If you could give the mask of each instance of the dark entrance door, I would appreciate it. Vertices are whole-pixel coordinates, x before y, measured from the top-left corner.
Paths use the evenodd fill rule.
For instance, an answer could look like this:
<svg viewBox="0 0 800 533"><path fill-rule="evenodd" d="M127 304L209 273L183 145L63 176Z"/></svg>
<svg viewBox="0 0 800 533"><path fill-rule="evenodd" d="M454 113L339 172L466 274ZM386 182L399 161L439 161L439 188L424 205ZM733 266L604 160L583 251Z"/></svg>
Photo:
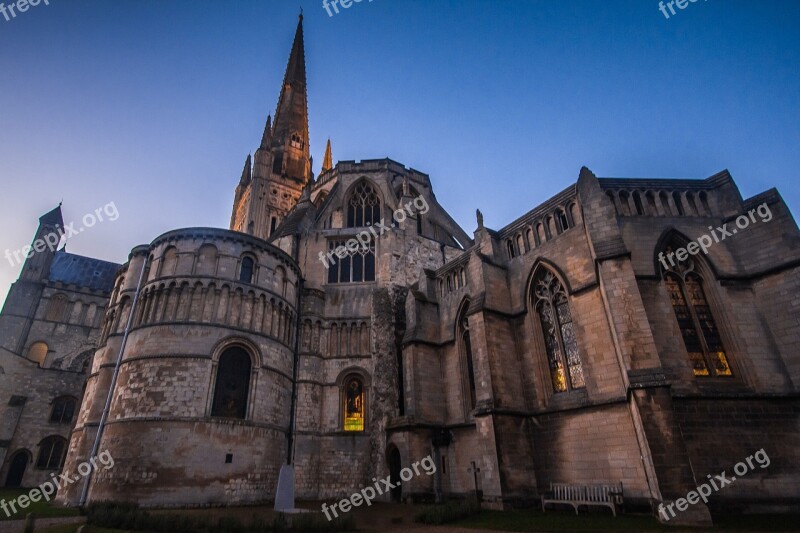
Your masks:
<svg viewBox="0 0 800 533"><path fill-rule="evenodd" d="M393 486L391 490L391 496L393 502L401 502L402 491L400 474L401 468L401 459L399 450L396 447L392 446L387 453L387 459L390 475L390 480Z"/></svg>
<svg viewBox="0 0 800 533"><path fill-rule="evenodd" d="M17 487L21 486L23 478L28 462L28 454L24 451L18 451L13 457L10 462L10 465L6 481L6 487Z"/></svg>

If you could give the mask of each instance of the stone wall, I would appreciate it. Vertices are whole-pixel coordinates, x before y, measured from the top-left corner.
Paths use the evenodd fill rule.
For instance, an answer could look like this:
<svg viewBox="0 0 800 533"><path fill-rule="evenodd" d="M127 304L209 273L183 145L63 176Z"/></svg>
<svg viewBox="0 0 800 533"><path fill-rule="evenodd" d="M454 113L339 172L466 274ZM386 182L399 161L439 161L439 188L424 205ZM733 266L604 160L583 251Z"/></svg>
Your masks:
<svg viewBox="0 0 800 533"><path fill-rule="evenodd" d="M9 461L14 454L21 451L30 457L22 482L23 487L34 487L49 479L51 473L57 473L59 469L40 469L35 466L39 453L41 441L47 437L56 435L68 440L70 432L78 417L78 408L82 395L82 388L86 378L85 373L50 369L40 369L37 364L0 348L0 441L0 483L5 484L8 475ZM76 410L72 419L67 423L50 422L54 399L68 395L76 400Z"/></svg>
<svg viewBox="0 0 800 533"><path fill-rule="evenodd" d="M650 494L631 416L625 403L618 403L606 406L589 408L576 411L554 413L535 417L534 441L535 449L534 457L539 490L548 490L550 482L581 483L623 483L625 498L647 500Z"/></svg>
<svg viewBox="0 0 800 533"><path fill-rule="evenodd" d="M708 475L714 476L725 471L729 478L733 476L737 479L710 497L711 509L720 510L775 512L795 508L800 496L800 484L796 481L800 475L800 433L797 428L800 417L800 402L792 398L764 398L741 396L742 397L709 399L694 397L677 398L673 401L676 416L688 450L695 479L698 484L703 483ZM738 476L733 471L734 465L747 459L762 448L769 459L769 465L763 469L756 460L744 476Z"/></svg>
<svg viewBox="0 0 800 533"><path fill-rule="evenodd" d="M148 247L135 248L130 262L119 272L118 287L105 318L104 344L97 352L87 389L87 398L73 437L66 469L72 469L88 456L110 384L129 314L134 313L113 396L109 418L98 451L109 451L116 465L93 478L89 500L133 500L145 505L198 505L272 500L280 467L286 461L292 384L298 269L286 255L257 239L221 230L191 229L167 233ZM211 417L217 366L222 352L230 346L242 347L252 358L245 419ZM136 309L131 306L144 259L150 257ZM241 259L252 256L256 266L250 279L242 278ZM59 500L75 505L80 494L74 486L59 494Z"/></svg>

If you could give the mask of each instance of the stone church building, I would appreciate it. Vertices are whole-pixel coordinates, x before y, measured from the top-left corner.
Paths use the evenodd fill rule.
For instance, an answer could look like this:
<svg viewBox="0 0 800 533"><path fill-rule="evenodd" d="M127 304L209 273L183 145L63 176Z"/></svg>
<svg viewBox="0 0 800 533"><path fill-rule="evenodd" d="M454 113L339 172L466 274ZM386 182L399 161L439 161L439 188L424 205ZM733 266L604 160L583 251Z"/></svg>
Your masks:
<svg viewBox="0 0 800 533"><path fill-rule="evenodd" d="M133 250L122 266L61 251L33 253L12 287L0 317L0 485L35 486L60 470L72 472L94 452L108 450L115 464L61 490L57 500L70 505L99 500L132 500L148 506L234 504L273 500L282 464L293 463L297 499L322 500L344 497L430 455L438 466L435 476L414 476L383 499L429 501L478 495L486 508L534 504L553 482L622 484L626 504L647 507L679 499L699 484L763 449L771 461L693 507L691 519L702 523L716 507L783 510L800 501L800 231L775 188L745 200L727 170L699 180L599 178L583 167L573 184L498 230L485 227L480 212L472 235L464 231L437 201L430 176L389 159L333 162L330 142L318 176L310 154L302 15L298 24L276 110L252 158L248 156L235 192L230 229L196 227L172 230ZM64 228L60 207L42 217L34 239Z"/></svg>

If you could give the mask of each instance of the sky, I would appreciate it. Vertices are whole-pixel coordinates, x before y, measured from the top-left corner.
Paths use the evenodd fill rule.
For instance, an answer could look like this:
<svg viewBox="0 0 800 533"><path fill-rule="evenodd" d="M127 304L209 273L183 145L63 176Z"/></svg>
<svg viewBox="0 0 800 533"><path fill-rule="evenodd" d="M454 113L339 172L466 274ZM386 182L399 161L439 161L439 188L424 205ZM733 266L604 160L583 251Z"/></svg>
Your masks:
<svg viewBox="0 0 800 533"><path fill-rule="evenodd" d="M132 248L172 229L195 226L228 227L234 191L246 156L258 146L267 115L274 112L301 4L303 8L312 154L318 174L327 138L331 138L334 160L392 159L430 175L437 198L470 235L476 227L475 208L482 209L487 227L499 229L576 181L584 164L600 177L705 178L728 168L745 199L775 186L796 215L800 202L797 171L800 166L800 1L700 0L665 18L654 0L453 0L364 0L329 16L319 0L50 0L8 19L0 18L0 302L22 266L2 255L31 243L40 216L62 201L65 223L76 222L99 209L118 213L68 239L67 251L122 263Z"/></svg>

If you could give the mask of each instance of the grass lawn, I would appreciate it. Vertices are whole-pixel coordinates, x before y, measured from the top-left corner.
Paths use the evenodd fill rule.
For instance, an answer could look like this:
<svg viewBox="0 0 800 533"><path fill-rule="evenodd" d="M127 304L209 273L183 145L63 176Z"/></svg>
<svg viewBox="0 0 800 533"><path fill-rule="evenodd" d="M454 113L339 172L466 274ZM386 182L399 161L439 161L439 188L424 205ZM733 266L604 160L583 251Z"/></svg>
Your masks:
<svg viewBox="0 0 800 533"><path fill-rule="evenodd" d="M34 517L41 518L68 516L78 516L79 512L77 509L54 506L43 500L36 502L32 502L24 509L20 509L15 501L16 513L12 513L11 516L6 516L6 513L0 510L0 521L11 520L19 520L24 519L28 513L33 513ZM0 500L6 500L9 514L12 511L8 503L22 495L29 495L29 489L0 489Z"/></svg>
<svg viewBox="0 0 800 533"><path fill-rule="evenodd" d="M589 515L585 512L577 516L572 512L551 511L544 513L539 509L528 509L524 510L498 511L485 510L478 514L453 523L450 525L468 528L501 530L505 531L528 532L551 531L556 532L631 531L642 532L675 530L676 528L662 525L653 516L639 515L619 515L615 518L610 513L593 512Z"/></svg>
<svg viewBox="0 0 800 533"><path fill-rule="evenodd" d="M616 518L602 510L589 513L583 511L578 517L571 511L549 511L545 514L537 508L523 510L503 511L483 511L479 514L441 526L445 528L454 527L482 530L525 532L591 532L610 531L646 533L670 531L674 533L715 531L770 532L800 531L800 515L727 515L714 517L715 528L690 528L660 524L654 517L647 515L620 515ZM414 515L426 506L378 503L368 508L361 507L353 512L358 530L364 532L375 532L391 530L427 530L430 526L413 522ZM239 507L149 511L154 514L183 514L201 517L210 523L214 523L224 516L233 516L248 524L255 514L269 522L275 514L269 505L256 507ZM74 510L43 506L44 511L52 514L46 515L34 509L36 516L72 516L78 513ZM46 533L76 533L78 525L56 526L42 531ZM91 527L92 533L126 533L121 530ZM25 491L0 491L0 498L14 497ZM319 503L303 502L302 506L315 510L319 509Z"/></svg>
<svg viewBox="0 0 800 533"><path fill-rule="evenodd" d="M588 514L584 512L577 516L571 512L551 511L544 513L537 509L507 511L483 511L477 515L463 519L450 525L467 528L486 529L521 532L562 532L627 531L645 532L680 531L747 531L752 532L775 531L800 531L800 515L766 515L722 516L714 518L715 528L684 528L660 524L653 516L639 515L619 515L615 519L612 515L599 512Z"/></svg>

